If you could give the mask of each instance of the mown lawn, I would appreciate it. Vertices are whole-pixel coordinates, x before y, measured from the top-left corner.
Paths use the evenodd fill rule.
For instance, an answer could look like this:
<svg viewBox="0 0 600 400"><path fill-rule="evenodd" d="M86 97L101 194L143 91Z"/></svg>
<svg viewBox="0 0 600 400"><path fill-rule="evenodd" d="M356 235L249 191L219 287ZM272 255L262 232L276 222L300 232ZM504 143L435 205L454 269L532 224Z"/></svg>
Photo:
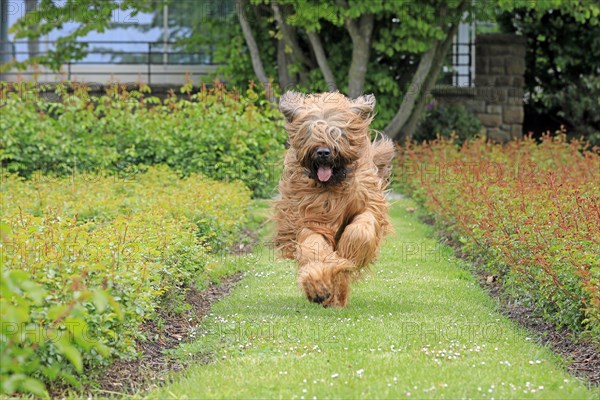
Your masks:
<svg viewBox="0 0 600 400"><path fill-rule="evenodd" d="M306 301L295 284L294 264L274 259L266 244L257 251L255 265L229 297L219 302L196 333L198 340L177 350L180 357L199 357L212 362L196 364L181 375L174 377L174 382L148 395L152 398L289 398L296 399L341 398L598 398L598 389L591 390L566 373L560 360L547 349L537 345L531 334L521 329L498 312L495 304L454 256L449 248L438 245L430 226L423 224L405 208L416 206L411 200L399 200L392 207L392 216L397 233L387 239L380 258L367 278L355 285L348 309L326 309Z"/></svg>

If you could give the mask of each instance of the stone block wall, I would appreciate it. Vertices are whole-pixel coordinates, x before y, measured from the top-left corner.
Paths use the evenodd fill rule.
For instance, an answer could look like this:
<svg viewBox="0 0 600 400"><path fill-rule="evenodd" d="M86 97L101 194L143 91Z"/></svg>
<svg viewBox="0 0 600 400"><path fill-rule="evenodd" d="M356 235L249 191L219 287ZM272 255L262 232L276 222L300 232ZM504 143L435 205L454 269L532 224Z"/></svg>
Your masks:
<svg viewBox="0 0 600 400"><path fill-rule="evenodd" d="M511 34L484 34L477 36L475 44L475 72L474 87L437 87L432 93L439 103L460 103L480 119L486 130L487 137L491 140L504 143L508 141L522 138L522 129L524 114L523 106L525 61L526 42L524 38Z"/></svg>

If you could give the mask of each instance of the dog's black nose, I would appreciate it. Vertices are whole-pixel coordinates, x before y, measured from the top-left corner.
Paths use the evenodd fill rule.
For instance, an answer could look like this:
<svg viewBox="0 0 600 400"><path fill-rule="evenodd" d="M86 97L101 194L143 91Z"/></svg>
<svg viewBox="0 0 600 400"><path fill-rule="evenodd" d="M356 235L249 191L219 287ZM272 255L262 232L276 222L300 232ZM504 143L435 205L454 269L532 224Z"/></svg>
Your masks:
<svg viewBox="0 0 600 400"><path fill-rule="evenodd" d="M318 147L316 151L317 156L322 157L328 157L331 155L331 151L329 148L325 147Z"/></svg>
<svg viewBox="0 0 600 400"><path fill-rule="evenodd" d="M325 293L319 294L315 294L314 297L308 299L311 301L316 303L321 304L331 296L330 292L328 291L323 292Z"/></svg>
<svg viewBox="0 0 600 400"><path fill-rule="evenodd" d="M316 303L321 304L326 298L319 295L316 295L313 300Z"/></svg>

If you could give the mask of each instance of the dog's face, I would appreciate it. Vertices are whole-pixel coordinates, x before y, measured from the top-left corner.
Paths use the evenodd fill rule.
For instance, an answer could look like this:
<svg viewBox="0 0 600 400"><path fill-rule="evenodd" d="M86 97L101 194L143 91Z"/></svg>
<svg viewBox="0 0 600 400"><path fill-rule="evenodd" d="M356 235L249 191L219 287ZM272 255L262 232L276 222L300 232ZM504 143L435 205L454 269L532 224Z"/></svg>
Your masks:
<svg viewBox="0 0 600 400"><path fill-rule="evenodd" d="M296 157L301 166L305 168L309 177L322 185L334 185L343 181L352 170L352 165L364 152L365 146L370 145L368 127L372 119L375 100L373 95L362 96L354 100L349 99L340 93L325 93L313 95L306 95L295 92L286 92L280 100L280 108L286 119L286 127L289 137L288 141L291 149L296 152Z"/></svg>

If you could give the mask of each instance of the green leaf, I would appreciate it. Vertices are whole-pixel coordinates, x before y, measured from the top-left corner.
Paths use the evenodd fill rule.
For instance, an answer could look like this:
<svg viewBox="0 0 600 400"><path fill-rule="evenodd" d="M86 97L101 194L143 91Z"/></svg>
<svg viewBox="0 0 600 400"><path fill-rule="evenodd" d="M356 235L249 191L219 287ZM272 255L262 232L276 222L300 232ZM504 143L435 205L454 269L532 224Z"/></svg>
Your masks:
<svg viewBox="0 0 600 400"><path fill-rule="evenodd" d="M42 286L32 281L28 280L21 284L22 289L26 292L27 296L31 298L36 305L40 305L43 301L47 293Z"/></svg>
<svg viewBox="0 0 600 400"><path fill-rule="evenodd" d="M47 314L50 321L54 321L56 320L60 317L64 315L68 308L68 306L63 304L60 304L53 306L48 310Z"/></svg>
<svg viewBox="0 0 600 400"><path fill-rule="evenodd" d="M40 368L41 372L50 380L53 380L58 376L61 369L60 364L56 363L54 363L49 366Z"/></svg>
<svg viewBox="0 0 600 400"><path fill-rule="evenodd" d="M112 308L115 313L116 313L119 320L123 320L124 316L124 314L119 303L118 303L112 296L108 298L108 301Z"/></svg>
<svg viewBox="0 0 600 400"><path fill-rule="evenodd" d="M62 370L59 374L60 377L66 381L66 382L74 387L79 388L82 386L80 381L70 373L66 371Z"/></svg>
<svg viewBox="0 0 600 400"><path fill-rule="evenodd" d="M0 239L3 240L6 238L4 237L9 235L11 230L9 225L3 222L0 222Z"/></svg>
<svg viewBox="0 0 600 400"><path fill-rule="evenodd" d="M30 275L28 272L21 270L12 270L8 273L8 277L11 282L15 285L20 287L22 284L30 279Z"/></svg>
<svg viewBox="0 0 600 400"><path fill-rule="evenodd" d="M49 395L46 389L44 384L39 380L32 378L24 378L20 383L19 387L20 391L30 393L43 398L49 398Z"/></svg>
<svg viewBox="0 0 600 400"><path fill-rule="evenodd" d="M96 290L93 295L92 300L93 303L98 311L98 312L102 313L106 309L109 304L109 296L105 291L101 290Z"/></svg>
<svg viewBox="0 0 600 400"><path fill-rule="evenodd" d="M20 382L26 376L23 374L11 374L6 379L3 375L1 380L2 385L0 387L2 389L2 393L9 395L11 395L16 392Z"/></svg>
<svg viewBox="0 0 600 400"><path fill-rule="evenodd" d="M110 355L110 348L102 343L100 343L99 341L95 343L93 347L98 353L104 357L109 357Z"/></svg>
<svg viewBox="0 0 600 400"><path fill-rule="evenodd" d="M62 354L67 358L78 372L82 372L83 366L82 358L80 353L75 346L71 345L68 341L68 337L65 335L63 335L60 340L55 343L58 350Z"/></svg>

